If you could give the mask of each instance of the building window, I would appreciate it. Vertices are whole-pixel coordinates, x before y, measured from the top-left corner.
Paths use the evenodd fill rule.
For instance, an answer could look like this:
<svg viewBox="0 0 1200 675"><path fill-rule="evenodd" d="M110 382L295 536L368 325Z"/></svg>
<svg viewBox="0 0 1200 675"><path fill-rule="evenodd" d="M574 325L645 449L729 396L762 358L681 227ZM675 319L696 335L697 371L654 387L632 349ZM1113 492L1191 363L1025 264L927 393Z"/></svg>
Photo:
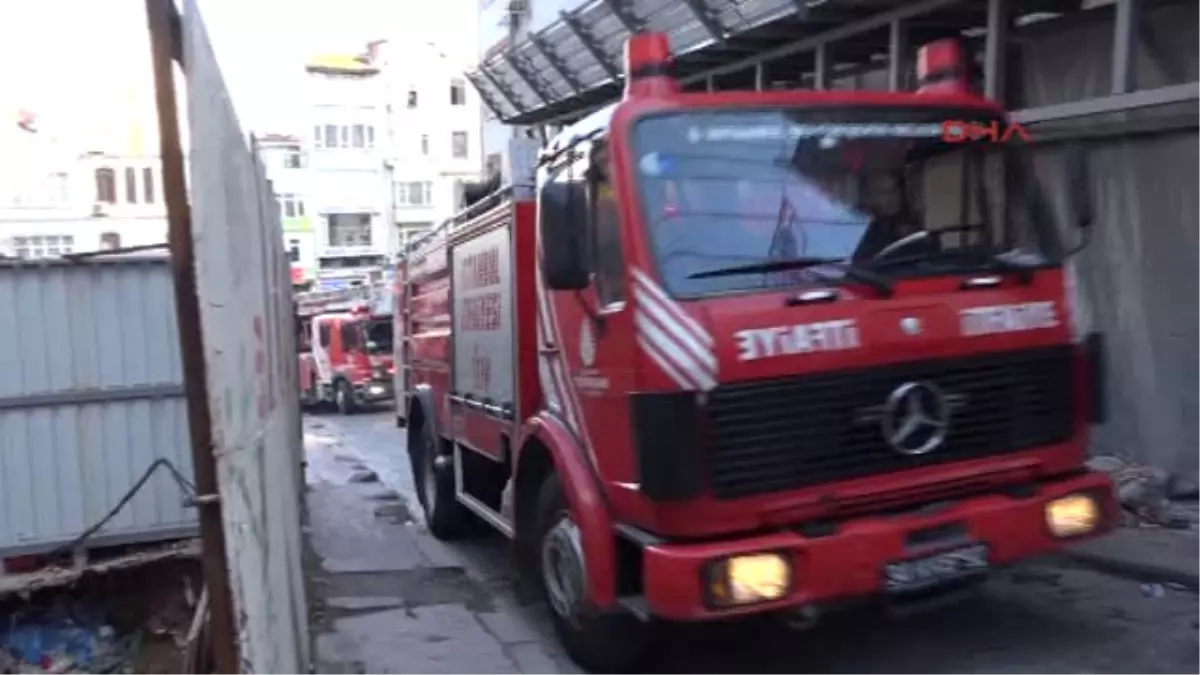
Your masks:
<svg viewBox="0 0 1200 675"><path fill-rule="evenodd" d="M291 194L284 194L277 197L282 215L288 218L303 216L305 215L305 209L303 200L299 196Z"/></svg>
<svg viewBox="0 0 1200 675"><path fill-rule="evenodd" d="M396 183L396 207L427 207L432 206L432 182L426 181L413 181L413 182Z"/></svg>
<svg viewBox="0 0 1200 675"><path fill-rule="evenodd" d="M352 147L357 148L364 148L366 143L364 125L361 124L357 124L352 126Z"/></svg>
<svg viewBox="0 0 1200 675"><path fill-rule="evenodd" d="M375 148L375 128L372 126L367 126L366 130L367 148Z"/></svg>
<svg viewBox="0 0 1200 675"><path fill-rule="evenodd" d="M452 133L452 157L455 159L466 159L468 156L468 134L464 131L456 131Z"/></svg>
<svg viewBox="0 0 1200 675"><path fill-rule="evenodd" d="M303 168L303 160L301 152L294 150L292 150L287 152L284 158L284 168L289 169L298 169Z"/></svg>
<svg viewBox="0 0 1200 675"><path fill-rule="evenodd" d="M450 102L452 106L462 106L466 104L466 84L463 80L455 78L451 81L450 88Z"/></svg>
<svg viewBox="0 0 1200 675"><path fill-rule="evenodd" d="M422 155L427 156L429 155L430 149L429 137L427 134L423 134L420 138L420 151Z"/></svg>
<svg viewBox="0 0 1200 675"><path fill-rule="evenodd" d="M74 249L74 240L72 235L48 235L44 236L24 236L14 237L12 241L15 255L19 258L32 259L55 257L72 253Z"/></svg>
<svg viewBox="0 0 1200 675"><path fill-rule="evenodd" d="M350 128L347 124L340 127L340 147L345 148L350 148Z"/></svg>
<svg viewBox="0 0 1200 675"><path fill-rule="evenodd" d="M113 169L106 167L95 169L96 197L96 201L111 204L116 204L116 182L115 173Z"/></svg>
<svg viewBox="0 0 1200 675"><path fill-rule="evenodd" d="M132 167L126 167L124 171L125 195L125 201L130 204L136 204L138 201L138 190L136 169Z"/></svg>
<svg viewBox="0 0 1200 675"><path fill-rule="evenodd" d="M416 90L412 88L410 88L407 93L407 102L406 104L408 109L416 109L418 104L418 94Z"/></svg>
<svg viewBox="0 0 1200 675"><path fill-rule="evenodd" d="M324 148L334 148L338 147L338 125L327 124L325 125L324 144Z"/></svg>
<svg viewBox="0 0 1200 675"><path fill-rule="evenodd" d="M372 242L371 231L371 215L364 213L355 213L351 214L332 214L328 216L328 242L331 247L369 246Z"/></svg>
<svg viewBox="0 0 1200 675"><path fill-rule="evenodd" d="M322 136L322 127L319 125L314 125L314 147L319 148L323 147Z"/></svg>
<svg viewBox="0 0 1200 675"><path fill-rule="evenodd" d="M155 187L155 177L153 168L149 167L144 167L142 173L144 203L149 204L153 204L156 198Z"/></svg>
<svg viewBox="0 0 1200 675"><path fill-rule="evenodd" d="M300 242L296 239L292 239L288 241L288 257L290 262L299 262L300 258Z"/></svg>

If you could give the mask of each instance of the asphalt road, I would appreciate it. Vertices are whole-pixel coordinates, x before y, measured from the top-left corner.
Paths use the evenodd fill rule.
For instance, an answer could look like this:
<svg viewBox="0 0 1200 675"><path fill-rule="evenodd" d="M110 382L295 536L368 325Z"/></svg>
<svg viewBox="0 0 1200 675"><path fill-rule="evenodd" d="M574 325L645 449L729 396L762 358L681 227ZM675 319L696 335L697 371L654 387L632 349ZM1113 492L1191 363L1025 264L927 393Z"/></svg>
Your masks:
<svg viewBox="0 0 1200 675"><path fill-rule="evenodd" d="M793 632L771 621L759 620L719 624L663 626L655 654L645 666L648 672L664 672L1061 673L1200 673L1196 594L1182 590L1144 585L1054 561L1034 563L1000 573L985 588L979 598L931 612L899 618L864 611L842 616L807 632ZM504 541L498 536L448 546L438 545L422 530L400 429L396 428L390 411L341 417L332 414L306 417L306 427L339 437L342 450L353 455L403 498L413 521L399 525L414 531L418 547L434 546L452 566L463 569L484 594L500 599L517 623L532 628L533 638L550 654L560 653L542 609L516 586ZM559 668L543 660L522 672ZM481 662L476 673L495 668Z"/></svg>

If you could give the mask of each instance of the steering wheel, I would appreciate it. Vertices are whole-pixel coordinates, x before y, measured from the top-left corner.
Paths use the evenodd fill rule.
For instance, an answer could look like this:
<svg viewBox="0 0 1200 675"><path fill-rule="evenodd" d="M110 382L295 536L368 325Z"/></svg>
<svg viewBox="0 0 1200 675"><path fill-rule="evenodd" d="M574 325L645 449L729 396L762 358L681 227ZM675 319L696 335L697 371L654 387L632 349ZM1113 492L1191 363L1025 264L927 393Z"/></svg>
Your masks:
<svg viewBox="0 0 1200 675"><path fill-rule="evenodd" d="M928 242L933 238L932 244L935 250L939 252L942 250L942 236L948 233L978 231L982 226L978 224L963 224L927 229L923 229L894 241L887 245L869 259L867 263L876 263L892 256L894 252L910 248L917 243Z"/></svg>

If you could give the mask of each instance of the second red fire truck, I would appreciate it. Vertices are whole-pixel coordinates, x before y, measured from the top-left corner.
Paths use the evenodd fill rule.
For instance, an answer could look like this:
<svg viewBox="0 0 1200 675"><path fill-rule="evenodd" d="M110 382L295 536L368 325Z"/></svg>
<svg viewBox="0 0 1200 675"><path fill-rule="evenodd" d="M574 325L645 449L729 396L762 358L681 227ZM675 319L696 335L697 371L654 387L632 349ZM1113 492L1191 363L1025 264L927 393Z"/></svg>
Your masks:
<svg viewBox="0 0 1200 675"><path fill-rule="evenodd" d="M297 295L295 299L297 320L301 401L302 405L332 404L341 414L350 414L365 406L387 403L393 396L393 329L390 288L382 282L329 291L314 291Z"/></svg>
<svg viewBox="0 0 1200 675"><path fill-rule="evenodd" d="M1116 513L1109 478L1084 468L1089 424L1095 420L1094 344L1077 330L1065 268L1090 224L1084 164L1071 163L1075 227L1059 228L1034 178L1027 146L948 137L945 123L1007 128L1005 111L973 93L952 45L924 54L921 76L940 84L910 93L800 91L684 93L668 75L666 37L641 34L628 43L625 99L569 128L539 153L534 184L520 180L470 207L405 256L397 275L397 350L403 394L398 396L417 492L433 535L447 539L469 533L480 519L513 538L521 566L540 587L569 655L586 668L609 673L635 664L655 618L701 621L772 611L808 624L844 601L870 597L907 605L968 589L997 568L1109 530Z"/></svg>

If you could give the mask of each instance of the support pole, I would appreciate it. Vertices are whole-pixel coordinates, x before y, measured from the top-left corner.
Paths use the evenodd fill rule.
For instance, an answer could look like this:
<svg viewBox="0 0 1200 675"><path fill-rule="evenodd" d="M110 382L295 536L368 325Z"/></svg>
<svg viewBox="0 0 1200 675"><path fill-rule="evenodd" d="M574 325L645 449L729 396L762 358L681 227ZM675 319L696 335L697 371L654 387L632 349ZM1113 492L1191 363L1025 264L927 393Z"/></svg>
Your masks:
<svg viewBox="0 0 1200 675"><path fill-rule="evenodd" d="M903 90L905 85L904 79L907 71L907 63L909 50L907 24L904 19L894 19L889 26L889 49L888 86L889 90L895 92Z"/></svg>
<svg viewBox="0 0 1200 675"><path fill-rule="evenodd" d="M215 458L213 454L212 421L207 392L207 369L197 288L190 206L187 195L172 56L182 52L180 41L182 21L172 0L146 0L145 4L151 41L151 51L161 149L162 185L167 209L168 237L184 383L202 549L203 576L209 595L209 610L213 657L217 673L240 673L239 660Z"/></svg>
<svg viewBox="0 0 1200 675"><path fill-rule="evenodd" d="M755 69L754 73L755 77L755 91L760 92L766 90L766 64L760 62L755 65Z"/></svg>
<svg viewBox="0 0 1200 675"><path fill-rule="evenodd" d="M1008 29L1011 22L1008 0L988 0L984 68L984 82L985 96L1000 103L1004 102L1005 93Z"/></svg>
<svg viewBox="0 0 1200 675"><path fill-rule="evenodd" d="M827 90L830 84L830 67L828 55L828 47L827 43L819 43L814 50L814 89L821 90Z"/></svg>
<svg viewBox="0 0 1200 675"><path fill-rule="evenodd" d="M1130 93L1136 90L1136 49L1138 41L1141 7L1139 0L1116 0L1115 11L1112 71L1112 94Z"/></svg>

